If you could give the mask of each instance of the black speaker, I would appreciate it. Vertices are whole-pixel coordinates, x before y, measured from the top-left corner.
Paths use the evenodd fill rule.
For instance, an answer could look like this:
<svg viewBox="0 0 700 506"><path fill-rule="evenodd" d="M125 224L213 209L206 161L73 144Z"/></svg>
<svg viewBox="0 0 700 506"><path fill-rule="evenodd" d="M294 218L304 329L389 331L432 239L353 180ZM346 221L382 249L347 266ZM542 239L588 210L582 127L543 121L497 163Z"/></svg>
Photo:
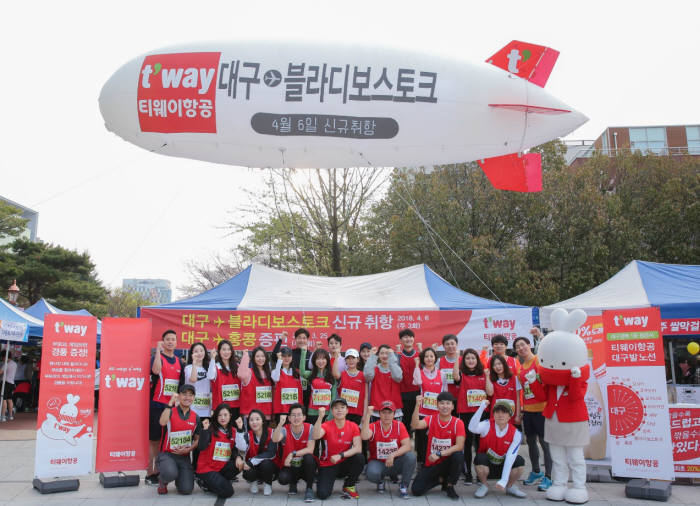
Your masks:
<svg viewBox="0 0 700 506"><path fill-rule="evenodd" d="M100 482L104 488L114 488L121 487L138 486L140 481L139 475L131 475L119 474L115 476L105 476L104 473L100 473L99 478Z"/></svg>
<svg viewBox="0 0 700 506"><path fill-rule="evenodd" d="M59 492L75 491L79 489L80 483L78 479L49 481L45 482L37 478L35 478L32 483L34 488L38 490L42 494L58 493Z"/></svg>

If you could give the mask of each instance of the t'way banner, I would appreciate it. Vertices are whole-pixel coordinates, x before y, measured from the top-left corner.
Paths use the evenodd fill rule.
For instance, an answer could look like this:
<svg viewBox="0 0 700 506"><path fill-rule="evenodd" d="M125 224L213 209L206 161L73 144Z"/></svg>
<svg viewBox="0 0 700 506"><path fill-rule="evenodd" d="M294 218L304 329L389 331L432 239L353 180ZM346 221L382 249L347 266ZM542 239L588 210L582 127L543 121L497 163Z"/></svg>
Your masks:
<svg viewBox="0 0 700 506"><path fill-rule="evenodd" d="M102 322L100 383L98 421L96 472L137 470L146 469L148 460L148 425L151 329L151 322L145 319L105 318Z"/></svg>
<svg viewBox="0 0 700 506"><path fill-rule="evenodd" d="M658 307L604 311L603 320L607 351L607 394L609 431L612 441L611 456L613 473L618 476L673 480L674 473L670 425L660 315Z"/></svg>
<svg viewBox="0 0 700 506"><path fill-rule="evenodd" d="M86 474L92 471L93 443L93 411L97 321L95 317L54 314L47 314L44 321L39 402L38 411L35 463L35 477L46 478Z"/></svg>
<svg viewBox="0 0 700 506"><path fill-rule="evenodd" d="M201 342L209 349L216 347L221 340L229 340L236 349L251 349L259 345L270 351L285 330L289 334L287 345L293 345L293 335L296 328L303 327L311 332L309 348L325 347L327 337L336 332L343 338L343 348L359 348L362 343L368 341L378 345L398 343L398 331L408 327L416 333L416 344L421 343L424 348L440 342L445 334L456 334L459 338L460 348L473 347L477 349L488 343L493 335L503 334L513 341L518 335L527 335L532 323L531 308L505 308L501 310L390 311L270 311L170 310L150 308L141 308L141 317L153 320L152 344L159 340L164 330L173 329L178 333L178 348L187 348L195 342Z"/></svg>
<svg viewBox="0 0 700 506"><path fill-rule="evenodd" d="M700 478L700 408L691 406L674 406L670 408L671 430L673 445L673 456L675 472L676 477L683 477Z"/></svg>

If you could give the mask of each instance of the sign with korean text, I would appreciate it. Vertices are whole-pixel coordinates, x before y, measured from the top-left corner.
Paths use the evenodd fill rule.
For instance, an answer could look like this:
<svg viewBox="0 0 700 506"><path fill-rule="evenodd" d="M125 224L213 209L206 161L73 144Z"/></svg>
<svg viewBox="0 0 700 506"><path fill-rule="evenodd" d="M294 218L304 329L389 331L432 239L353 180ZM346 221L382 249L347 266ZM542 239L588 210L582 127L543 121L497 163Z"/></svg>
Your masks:
<svg viewBox="0 0 700 506"><path fill-rule="evenodd" d="M45 318L42 348L40 389L38 412L35 463L35 477L42 478L82 475L91 472L93 453L93 416L97 321L95 317L55 314L47 314Z"/></svg>
<svg viewBox="0 0 700 506"><path fill-rule="evenodd" d="M0 341L27 342L28 338L28 325L25 323L16 322L7 320L0 320Z"/></svg>
<svg viewBox="0 0 700 506"><path fill-rule="evenodd" d="M150 369L151 321L143 319L115 318L105 318L102 322L100 388L98 419L97 452L95 468L97 472L139 470L146 469L149 455L148 440L149 393Z"/></svg>
<svg viewBox="0 0 700 506"><path fill-rule="evenodd" d="M677 318L673 319L664 319L661 323L661 328L663 335L689 335L700 334L700 318Z"/></svg>
<svg viewBox="0 0 700 506"><path fill-rule="evenodd" d="M671 434L673 445L673 456L675 473L676 477L681 477L700 478L700 407L688 406L673 406L669 408L669 413L671 424Z"/></svg>
<svg viewBox="0 0 700 506"><path fill-rule="evenodd" d="M618 476L672 480L674 475L673 460L660 315L659 308L646 308L603 311L603 317L607 355L607 379L606 384L609 432L612 444L610 451L613 473Z"/></svg>

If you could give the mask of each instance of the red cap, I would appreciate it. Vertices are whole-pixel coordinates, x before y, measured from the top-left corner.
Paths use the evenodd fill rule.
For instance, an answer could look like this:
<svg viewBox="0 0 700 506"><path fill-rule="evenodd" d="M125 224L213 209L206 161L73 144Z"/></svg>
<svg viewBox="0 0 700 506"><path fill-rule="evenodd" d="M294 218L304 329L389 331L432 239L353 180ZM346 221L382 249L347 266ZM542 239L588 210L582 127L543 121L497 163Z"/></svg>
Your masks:
<svg viewBox="0 0 700 506"><path fill-rule="evenodd" d="M388 400L383 402L380 408L380 411L387 409L391 410L392 411L396 411L396 409L395 405L392 401Z"/></svg>

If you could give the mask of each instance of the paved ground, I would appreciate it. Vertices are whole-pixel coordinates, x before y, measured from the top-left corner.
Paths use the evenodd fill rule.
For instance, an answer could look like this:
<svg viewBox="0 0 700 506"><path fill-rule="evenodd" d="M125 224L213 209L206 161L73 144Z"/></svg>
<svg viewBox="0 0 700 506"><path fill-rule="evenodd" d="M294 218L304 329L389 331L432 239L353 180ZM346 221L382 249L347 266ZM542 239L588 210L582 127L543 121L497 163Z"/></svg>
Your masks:
<svg viewBox="0 0 700 506"><path fill-rule="evenodd" d="M26 505L63 504L73 506L82 504L97 505L127 504L131 506L150 505L190 505L213 505L217 502L214 496L204 493L195 486L195 492L190 496L178 496L171 484L168 496L158 496L155 487L143 485L143 479L138 487L103 489L99 483L97 475L80 476L80 489L76 492L42 495L32 488L35 444L34 433L35 416L21 415L14 421L0 424L0 505ZM492 491L486 498L479 500L472 497L476 486L458 485L457 490L461 497L460 501L451 501L436 488L426 496L405 501L398 497L396 485L388 484L388 492L383 495L377 494L373 484L363 481L359 485L360 498L359 502L368 506L376 506L390 502L397 506L472 504L494 505L555 504L545 500L543 492L538 492L535 487L522 487L528 494L527 499L517 499ZM279 506L283 504L300 506L304 504L301 495L287 497L286 488L274 483L272 496L253 495L249 493L247 485L243 481L234 484L235 496L225 502L229 505ZM591 498L588 504L592 506L628 504L655 504L654 502L628 499L624 495L624 483L592 483L588 485ZM700 505L700 486L674 485L669 505ZM319 506L351 506L351 502L338 498L342 482L338 481L331 499L313 503ZM528 461L525 447L522 452L524 459ZM302 481L299 488L303 489Z"/></svg>

